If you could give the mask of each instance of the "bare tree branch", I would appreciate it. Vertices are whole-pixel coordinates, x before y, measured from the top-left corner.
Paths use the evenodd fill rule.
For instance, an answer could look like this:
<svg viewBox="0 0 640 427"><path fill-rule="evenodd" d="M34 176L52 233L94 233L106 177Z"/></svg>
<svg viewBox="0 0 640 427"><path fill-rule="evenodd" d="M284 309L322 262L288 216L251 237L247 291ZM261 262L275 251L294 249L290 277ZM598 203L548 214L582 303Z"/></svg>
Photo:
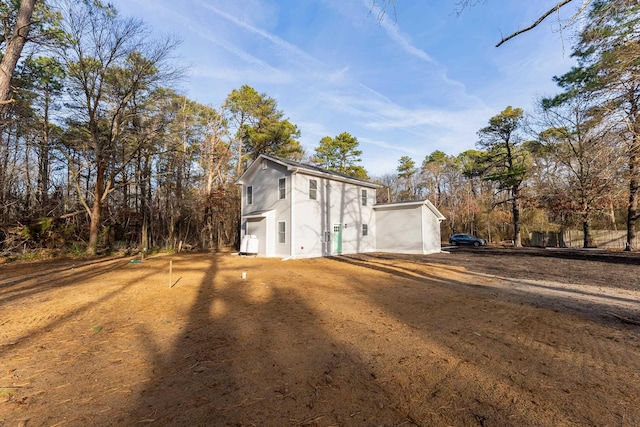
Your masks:
<svg viewBox="0 0 640 427"><path fill-rule="evenodd" d="M531 30L537 26L543 21L550 15L555 12L559 11L559 9L574 0L563 0L559 2L555 6L546 12L542 15L531 25L523 29L517 31L506 37L503 37L500 41L495 47L500 47L504 43L509 40L523 33Z"/></svg>
<svg viewBox="0 0 640 427"><path fill-rule="evenodd" d="M396 5L395 0L372 0L370 9L369 14L376 13L376 19L379 24L384 20L387 14L388 7L391 6L392 10L393 10L394 22L397 21L397 16Z"/></svg>

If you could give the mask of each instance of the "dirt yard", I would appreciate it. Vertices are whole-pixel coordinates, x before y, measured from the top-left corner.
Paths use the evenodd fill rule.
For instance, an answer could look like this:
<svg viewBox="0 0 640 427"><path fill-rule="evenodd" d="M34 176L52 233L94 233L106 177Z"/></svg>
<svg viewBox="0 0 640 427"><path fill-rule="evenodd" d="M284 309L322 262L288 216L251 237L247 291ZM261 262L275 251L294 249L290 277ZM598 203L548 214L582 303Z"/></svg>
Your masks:
<svg viewBox="0 0 640 427"><path fill-rule="evenodd" d="M495 426L640 426L640 254L538 249L458 248L447 253L425 256L374 255L288 261L241 257L228 254L188 254L157 256L132 265L127 258L0 265L0 426Z"/></svg>

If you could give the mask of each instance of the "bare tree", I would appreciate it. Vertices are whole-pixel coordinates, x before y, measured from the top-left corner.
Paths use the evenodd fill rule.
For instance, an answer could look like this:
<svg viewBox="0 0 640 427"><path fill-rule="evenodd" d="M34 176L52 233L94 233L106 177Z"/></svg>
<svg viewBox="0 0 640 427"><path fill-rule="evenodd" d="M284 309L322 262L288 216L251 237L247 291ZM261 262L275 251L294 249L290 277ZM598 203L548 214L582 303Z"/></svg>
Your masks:
<svg viewBox="0 0 640 427"><path fill-rule="evenodd" d="M71 94L77 108L85 121L87 137L86 146L94 171L94 183L90 201L82 201L91 219L89 231L88 254L94 254L98 243L104 203L112 188L119 165L114 162L116 149L121 142L120 126L126 109L138 91L149 90L167 78L165 63L176 44L169 39L158 43L151 41L144 25L140 20L119 18L112 6L103 6L97 2L86 2L76 3L68 0L63 24L68 36L65 44L58 53L65 64L72 89ZM132 156L123 162L132 160Z"/></svg>
<svg viewBox="0 0 640 427"><path fill-rule="evenodd" d="M559 167L555 170L554 185L550 188L555 197L555 210L562 210L570 215L579 212L584 238L583 244L585 248L594 246L591 230L593 216L609 209L622 164L622 152L608 123L596 110L590 108L585 97L576 97L560 105L546 105L543 112L543 119L548 128L540 133L540 140L556 161Z"/></svg>

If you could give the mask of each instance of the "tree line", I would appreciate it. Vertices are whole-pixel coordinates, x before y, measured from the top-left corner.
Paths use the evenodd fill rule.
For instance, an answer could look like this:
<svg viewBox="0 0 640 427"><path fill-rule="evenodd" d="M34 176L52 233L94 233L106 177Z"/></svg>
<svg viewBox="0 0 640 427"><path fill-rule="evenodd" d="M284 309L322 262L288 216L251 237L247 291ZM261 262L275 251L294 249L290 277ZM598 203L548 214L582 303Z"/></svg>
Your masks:
<svg viewBox="0 0 640 427"><path fill-rule="evenodd" d="M91 255L99 251L126 248L176 248L184 243L208 249L237 244L239 194L234 182L250 160L263 152L294 159L302 151L298 141L299 131L280 111L274 99L246 85L230 93L220 108L199 104L174 90L184 72L172 61L178 40L155 37L141 20L121 17L109 3L66 0L54 3L30 0L2 2L2 67L10 78L9 90L2 103L0 130L0 251L4 256L29 249L49 249L68 248Z"/></svg>
<svg viewBox="0 0 640 427"><path fill-rule="evenodd" d="M445 232L463 231L481 234L491 240L511 239L516 247L522 245L522 226L529 231L555 231L571 227L581 227L584 236L583 247L593 247L592 227L626 230L625 250L634 250L640 185L640 32L640 4L635 1L592 0L573 52L578 64L563 75L554 77L560 94L540 100L538 109L526 116L522 110L510 106L489 120L489 124L478 132L477 150L469 150L457 156L450 156L437 151L426 156L420 169L407 155L399 160L396 177L385 177L389 184L388 198L407 199L418 197L433 198L446 215Z"/></svg>
<svg viewBox="0 0 640 427"><path fill-rule="evenodd" d="M361 178L370 178L383 185L378 202L392 202L429 197L447 217L443 231L477 233L491 241L511 239L518 246L531 230L547 231L579 225L585 232L584 246L591 246L590 230L594 227L627 227L627 249L634 250L640 159L638 96L638 6L633 2L593 0L574 53L579 65L556 79L560 94L540 102L539 110L526 114L519 108L507 107L478 132L477 150L469 150L454 156L437 151L427 155L419 167L407 156L401 157L396 173L371 178L362 165L358 139L346 132L322 139L314 153L305 153L298 140L301 132L278 107L276 100L246 85L232 91L217 108L188 99L174 88L184 75L173 59L179 40L155 37L140 20L121 17L111 5L95 1L58 1L14 0L0 4L2 22L0 90L9 76L8 90L0 102L0 255L40 250L70 250L91 255L104 250L195 247L210 249L238 245L240 192L235 183L251 161L263 153L310 163Z"/></svg>

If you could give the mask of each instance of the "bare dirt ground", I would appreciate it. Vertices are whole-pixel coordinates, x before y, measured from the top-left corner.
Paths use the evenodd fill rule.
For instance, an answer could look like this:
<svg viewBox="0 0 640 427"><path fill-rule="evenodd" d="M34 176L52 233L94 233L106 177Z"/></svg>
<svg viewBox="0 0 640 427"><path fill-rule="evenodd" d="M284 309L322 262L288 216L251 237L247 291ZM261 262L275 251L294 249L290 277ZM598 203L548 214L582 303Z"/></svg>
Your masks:
<svg viewBox="0 0 640 427"><path fill-rule="evenodd" d="M289 261L241 257L228 254L181 254L152 257L137 265L121 258L86 261L63 261L0 265L0 426L408 426L640 426L640 254L538 249L455 249L448 253L424 256L378 254ZM174 269L169 279L169 261Z"/></svg>

